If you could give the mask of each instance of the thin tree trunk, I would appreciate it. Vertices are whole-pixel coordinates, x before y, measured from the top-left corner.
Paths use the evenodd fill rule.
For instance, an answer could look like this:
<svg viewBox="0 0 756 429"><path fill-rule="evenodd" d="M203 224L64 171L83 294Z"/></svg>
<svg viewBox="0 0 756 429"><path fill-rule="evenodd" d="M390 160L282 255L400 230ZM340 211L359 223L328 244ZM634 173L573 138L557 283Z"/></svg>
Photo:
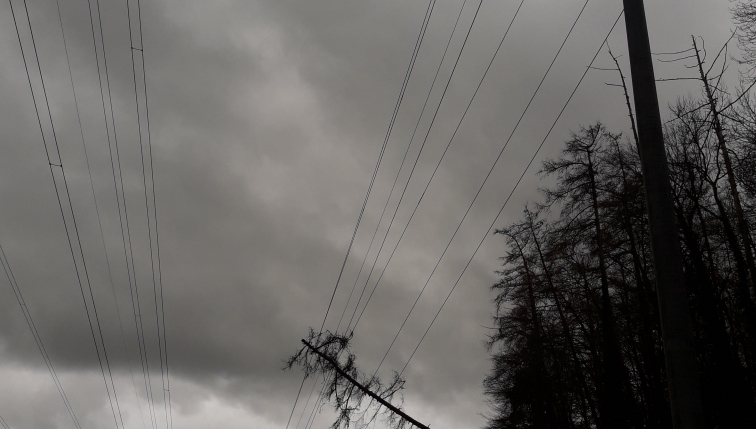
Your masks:
<svg viewBox="0 0 756 429"><path fill-rule="evenodd" d="M601 416L604 428L630 428L629 423L632 411L628 409L630 405L625 397L628 392L623 392L625 386L629 384L616 333L616 328L611 306L601 224L599 213L597 189L595 179L595 173L590 150L587 153L590 188L590 196L592 200L594 224L601 284L601 307L603 366L602 394L600 398Z"/></svg>
<svg viewBox="0 0 756 429"><path fill-rule="evenodd" d="M516 237L512 234L510 236L516 245L520 254L523 264L527 286L529 310L531 314L532 333L528 341L532 350L533 356L533 361L531 364L536 374L535 377L537 386L534 391L536 396L533 398L532 409L534 427L540 428L553 427L554 419L551 415L553 410L548 380L545 378L544 369L543 341L541 337L541 328L539 320L533 288L533 281L527 259Z"/></svg>
<svg viewBox="0 0 756 429"><path fill-rule="evenodd" d="M706 75L703 70L699 51L697 47L695 37L692 36L700 77L704 87L708 102L713 118L713 123L720 150L725 166L727 177L736 217L739 232L745 252L745 257L750 275L751 287L756 288L756 266L752 249L753 245L749 229L748 224L745 218L729 152L728 152L719 115L714 97Z"/></svg>

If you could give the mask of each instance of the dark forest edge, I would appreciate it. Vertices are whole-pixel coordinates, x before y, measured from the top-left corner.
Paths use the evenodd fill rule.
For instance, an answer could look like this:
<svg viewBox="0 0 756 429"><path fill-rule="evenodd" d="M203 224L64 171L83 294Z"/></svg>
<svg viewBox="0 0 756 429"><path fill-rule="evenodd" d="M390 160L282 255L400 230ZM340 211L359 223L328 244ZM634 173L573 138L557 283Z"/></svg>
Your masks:
<svg viewBox="0 0 756 429"><path fill-rule="evenodd" d="M492 287L496 294L495 332L488 338L494 367L483 385L492 407L487 426L491 429L518 428L671 428L664 359L640 165L635 134L630 139L597 123L573 133L559 158L545 161L540 175L555 179L555 185L543 189L541 202L526 208L521 220L497 231L509 245L498 282ZM679 238L683 251L685 279L692 316L697 358L700 370L706 426L710 428L750 427L756 420L756 331L754 246L752 234L756 213L756 104L748 92L753 82L756 34L756 5L744 2L733 10L743 55L740 88L732 97L721 84L728 57L726 45L709 64L696 44L679 56L700 77L701 98L681 98L670 109L671 117L664 129Z"/></svg>

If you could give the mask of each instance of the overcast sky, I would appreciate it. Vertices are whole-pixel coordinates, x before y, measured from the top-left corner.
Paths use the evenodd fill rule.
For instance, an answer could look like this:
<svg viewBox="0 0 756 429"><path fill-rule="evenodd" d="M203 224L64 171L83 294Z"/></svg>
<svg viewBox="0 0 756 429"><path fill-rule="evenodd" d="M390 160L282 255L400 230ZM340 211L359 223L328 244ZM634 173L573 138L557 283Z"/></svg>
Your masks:
<svg viewBox="0 0 756 429"><path fill-rule="evenodd" d="M57 142L125 429L151 427L108 143L117 139L128 220L157 428L165 426L161 374L137 114L138 100L144 151L148 152L140 51L130 49L143 47L154 166L173 423L175 428L285 428L303 375L298 369L282 372L285 359L297 350L309 327L320 328L397 99L429 1L145 0L140 4L144 41L140 41L136 0L130 0L133 42L129 41L128 1L99 1L113 113L111 117L95 0L91 2L105 101L104 115L87 0L60 0L64 44L55 0L28 0L28 10L55 130L53 137L22 0L12 0L52 162L58 165ZM8 1L0 6L0 240L27 307L82 428L115 427L71 255ZM526 0L355 331L354 346L360 368L373 373L585 1ZM370 281L366 297L380 275L520 1L483 1L432 128L427 130L480 1L468 0L359 281L355 281L463 1L437 0L325 328L335 330L354 283L362 289L421 144L428 137ZM591 0L379 372L382 376L401 370L620 12L622 2ZM481 383L490 368L485 342L494 309L490 288L505 249L503 240L489 235L406 370L405 409L417 419L438 429L482 427L488 410ZM74 428L7 279L0 276L0 414L12 429ZM602 120L613 132L630 130L622 91L603 83L618 83L617 73L591 70L497 222L499 227L517 219L527 201L538 201L539 160L557 155L570 130ZM652 49L658 53L689 49L691 33L703 37L712 57L733 31L728 0L646 0ZM699 94L694 82L659 83L662 111L679 96ZM52 168L70 231L74 228L60 166ZM691 75L682 63L656 63L657 78ZM616 55L627 52L622 19L608 40ZM306 381L290 427L295 427L314 382ZM312 426L320 429L332 423L327 404ZM81 122L80 130L64 49L68 51ZM737 65L733 61L727 75L729 89L735 89ZM147 206L152 214L150 170L147 157ZM610 68L611 60L604 49L595 65ZM299 427L308 419L318 392L317 386ZM73 245L82 277L83 266L74 234ZM132 51L138 89L135 101ZM626 54L619 62L629 76ZM94 310L83 280L89 312ZM353 313L353 297L344 320Z"/></svg>

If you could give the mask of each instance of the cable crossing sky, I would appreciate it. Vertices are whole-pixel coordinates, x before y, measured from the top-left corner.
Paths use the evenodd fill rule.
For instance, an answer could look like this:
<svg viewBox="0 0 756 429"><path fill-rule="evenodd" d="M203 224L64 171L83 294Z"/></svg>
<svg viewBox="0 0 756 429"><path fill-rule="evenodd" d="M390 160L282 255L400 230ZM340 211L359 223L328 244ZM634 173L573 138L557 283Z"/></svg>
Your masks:
<svg viewBox="0 0 756 429"><path fill-rule="evenodd" d="M49 98L32 21L26 1L22 1L28 35L23 37L14 0L8 0L33 105L72 262L111 411L116 428L126 428L111 365L112 344L107 345L101 321L105 316L98 307L90 276L91 256L86 256L77 216L81 216L80 208L75 209L60 147L53 112ZM128 1L126 15L131 43L132 69L137 116L138 142L141 155L141 172L148 233L150 266L162 384L165 428L172 427L168 357L167 352L159 234L149 113L140 2ZM133 312L151 424L154 429L158 427L150 377L149 360L137 287L137 265L134 258L123 177L124 168L121 163L105 45L104 29L99 0L87 0L92 43L99 83L101 105L107 139L127 276ZM124 328L102 222L103 212L97 196L80 110L80 102L75 85L60 3L56 0L57 17L69 81L91 194L94 206L102 254L106 267L107 278L114 300L117 320L137 404L141 415L141 406L131 363L127 338ZM4 270L39 350L75 427L81 426L24 300L4 250L0 248ZM40 91L46 115L41 112L38 97ZM139 53L142 67L137 67L134 51ZM135 47L133 35L138 32L140 47ZM33 79L29 61L37 76ZM34 54L27 60L29 49ZM110 112L106 108L105 91ZM99 65L101 50L103 66ZM135 7L135 18L130 14ZM146 133L146 145L142 137ZM132 28L134 18L137 25Z"/></svg>
<svg viewBox="0 0 756 429"><path fill-rule="evenodd" d="M522 112L502 147L464 214L458 224L422 288L407 314L383 357L375 371L374 376L375 377L395 343L415 307L423 294L461 227L485 185L496 167L504 152L534 100L557 60L586 8L590 0L586 0L583 4L575 19L555 55ZM469 102L450 139L427 184L394 247L382 271L353 326L352 322L357 312L364 293L367 288L368 283L390 230L397 212L402 201L401 196L398 203L382 241L381 245L374 257L372 267L361 293L354 308L354 312L346 328L346 332L353 333L384 274L416 211L419 206L443 159L469 109L497 55L525 0L523 0L519 5L512 18L507 29L498 46L485 72L480 80L474 93ZM596 58L602 49L622 15L621 13L614 22L611 28L583 73L566 101L554 120L543 139L532 156L524 169L488 228L462 271L428 326L399 374L401 376L404 372L446 304L475 256L478 252L489 233L492 229L517 188L561 117L586 76L588 71L592 66ZM386 202L375 230L355 281L355 286L359 278L382 220L400 173L404 165L404 157L401 164ZM318 404L322 398L323 391L321 390L321 396L316 403L309 418L306 423L305 428L309 427L314 421L314 416L319 406ZM351 300L354 289L353 285L343 312L345 312ZM414 171L414 167L408 178L402 194L402 198ZM432 120L426 134L425 139L427 139L433 124ZM436 108L436 115L443 100L443 94ZM445 87L447 90L451 79L454 68ZM474 23L474 19L468 31L468 37ZM458 63L463 50L460 50L457 61ZM417 156L418 160L422 151L422 146ZM430 91L432 91L435 78L434 79ZM424 104L422 112L426 111ZM343 317L342 313L342 319L339 320L339 326ZM417 166L417 158L414 165ZM447 52L444 51L444 58ZM409 152L409 145L406 151ZM481 1L478 6L480 9ZM304 415L304 409L301 414ZM299 417L301 422L302 416Z"/></svg>

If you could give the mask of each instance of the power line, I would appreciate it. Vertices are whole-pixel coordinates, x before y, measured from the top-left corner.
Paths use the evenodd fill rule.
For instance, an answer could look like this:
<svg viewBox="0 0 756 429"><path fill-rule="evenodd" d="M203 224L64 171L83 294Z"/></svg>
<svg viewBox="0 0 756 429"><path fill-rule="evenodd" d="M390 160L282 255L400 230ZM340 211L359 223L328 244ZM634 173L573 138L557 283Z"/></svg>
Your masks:
<svg viewBox="0 0 756 429"><path fill-rule="evenodd" d="M298 428L305 413L315 389L318 383L318 379L315 379L311 390L308 396L308 398L304 405L298 421L295 427L296 428ZM316 403L314 407L312 412L314 413L316 408L317 408L317 400ZM318 398L318 402L322 397L322 389L321 392ZM306 429L307 427L307 421L305 427Z"/></svg>
<svg viewBox="0 0 756 429"><path fill-rule="evenodd" d="M349 327L359 307L359 304L366 289L370 278L374 269L391 227L394 221L402 200L404 196L420 156L427 140L440 108L449 87L450 83L461 57L483 2L483 0L481 0L477 8L461 48L449 77L430 124L425 136L422 144L402 193L399 201L392 217L375 259L357 303L353 314L347 326L347 331L349 331ZM352 328L352 333L364 313L364 311L373 295L374 292L394 254L398 245L407 229L415 213L438 169L442 160L447 152L450 145L460 126L462 121L466 115L485 78L505 39L525 0L522 0L513 16L512 20L509 25L497 48L472 97L449 142L446 147L426 187L410 217L396 245L392 251L387 262L372 291L366 302L360 315ZM421 114L416 125L415 130L416 131L422 116L422 111ZM448 50L449 45L453 36L453 31L446 48ZM415 134L414 131L412 137L410 140L410 146ZM422 108L424 113L425 104ZM399 171L396 175L398 180ZM438 70L436 71L436 78L438 74ZM441 64L439 64L439 69L440 71ZM455 30L457 24L455 22ZM435 77L434 77L434 84L436 79ZM433 86L431 84L431 92ZM426 97L426 105L428 100ZM460 16L462 12L460 9ZM446 53L445 49L444 57ZM428 98L430 95L429 91ZM459 20L459 15L457 21ZM396 183L396 178L394 183ZM403 165L404 160L402 162ZM383 214L381 216L382 219Z"/></svg>
<svg viewBox="0 0 756 429"><path fill-rule="evenodd" d="M60 168L75 234L78 246L85 278L90 298L100 340L111 386L113 391L113 395L118 413L118 418L123 428L123 420L110 365L104 338L101 327L98 313L89 276L85 258L70 194L69 188L58 143L50 106L42 73L41 66L29 14L26 0L23 2L35 57L52 132L54 145L58 158L58 162L57 167ZM102 369L102 361L100 360L99 351L87 305L78 268L75 257L67 224L66 224L61 202L56 183L55 189L65 228L79 285L81 290L83 302L87 311L88 320L100 363L101 371ZM55 180L52 169L53 165L50 161L49 152L47 156L54 184ZM34 102L35 108L39 120L39 113ZM46 141L44 143L47 151ZM105 382L107 391L107 380ZM115 425L118 426L117 420ZM26 63L24 59L25 67Z"/></svg>
<svg viewBox="0 0 756 429"><path fill-rule="evenodd" d="M43 77L35 40L26 1L23 2L40 80L47 109L56 151L58 156L58 164L52 163L43 128L40 114L34 93L30 75L26 61L17 21L11 0L9 0L11 10L28 81L47 159L56 194L57 199L76 274L93 340L97 354L98 360L116 426L117 428L119 419L123 428L123 421L118 400L99 319L82 247L69 189L61 156ZM112 398L107 382L97 341L78 266L68 225L65 216L60 194L53 170L53 165L60 168L76 237L82 262L83 269L92 305L93 312L103 350L104 357L113 391ZM113 399L115 399L118 417L113 406Z"/></svg>
<svg viewBox="0 0 756 429"><path fill-rule="evenodd" d="M287 423L287 429L288 429L289 425L290 425L291 419L296 408L296 405L298 401L300 395L305 382L307 378L306 374L303 378L298 391L297 395L288 420Z"/></svg>
<svg viewBox="0 0 756 429"><path fill-rule="evenodd" d="M483 2L483 0L481 0L478 6L459 53L451 73L448 79L441 97L433 116L429 127L427 131L420 149L410 172L410 179L418 163L420 156L429 136L431 130L441 106L444 98L448 90L451 80L456 69L469 37ZM386 240L388 233L397 213L402 200L409 184L409 179L403 190L395 211L389 224L389 229L384 237L374 262L359 298L353 314L347 326L347 332L349 329L356 313L371 276ZM408 225L414 215L414 211L408 221ZM393 250L392 253L386 265L389 263L393 254ZM372 292L366 303L367 304L372 296ZM442 155L441 160L445 156L446 150ZM432 180L435 174L435 170L433 175L432 175L430 180ZM421 201L425 192L424 192L420 199ZM354 331L354 326L351 330ZM376 290L374 286L373 291ZM401 235L399 240L401 240Z"/></svg>
<svg viewBox="0 0 756 429"><path fill-rule="evenodd" d="M415 301L409 311L387 351L376 370L376 373L384 361L394 344L400 333L429 283L440 263L460 229L463 223L481 192L485 184L488 180L509 143L539 91L564 47L586 7L590 0L586 0L571 27L530 99L516 123L495 160L484 179L451 237Z"/></svg>
<svg viewBox="0 0 756 429"><path fill-rule="evenodd" d="M516 124L512 132L501 150L494 163L483 182L466 212L448 243L437 263L431 273L428 279L424 285L410 309L407 315L401 325L398 331L376 369L374 376L376 374L382 365L385 360L403 328L408 320L410 315L416 306L418 302L424 291L429 283L430 279L440 263L441 260L445 254L448 249L451 242L456 235L462 223L466 217L470 210L473 204L477 198L483 186L490 176L491 173L495 167L508 144L517 127L524 116L529 106L539 89L549 72L556 58L564 45L564 41L562 45L557 53L543 78L537 88L533 96L524 111L522 115ZM520 3L511 20L504 35L501 40L485 72L478 85L474 94L469 103L462 117L458 123L454 133L449 141L449 145L450 145L460 126L475 97L485 78L491 66L514 22L517 17L520 10L525 0L522 0ZM587 4L587 0L578 16L578 20ZM416 210L419 205L420 201L418 203L414 210ZM567 38L572 31L572 27L567 36ZM376 284L376 288L380 279L380 277ZM360 315L360 319L364 311L364 307L363 311ZM399 243L397 242L397 248ZM436 169L439 167L437 165ZM383 273L386 269L385 267ZM577 22L577 18L575 22ZM409 221L407 225L409 225ZM381 276L382 278L383 272ZM574 23L573 26L574 29ZM566 37L565 40L566 43ZM448 150L448 144L447 147ZM440 166L440 160L439 163ZM392 254L393 257L393 251ZM371 295L372 298L372 292ZM359 317L358 320L359 323Z"/></svg>
<svg viewBox="0 0 756 429"><path fill-rule="evenodd" d="M387 208L403 167L413 140L428 103L431 94L454 35L462 13L468 0L464 0L461 8L456 20L438 67L430 87L420 114L417 121L407 147L396 175L387 199L380 216L366 253L357 275L343 312L337 325L336 332L340 326L348 307L366 261L368 257L384 215ZM411 174L407 181L411 180ZM391 225L389 225L387 235Z"/></svg>
<svg viewBox="0 0 756 429"><path fill-rule="evenodd" d="M326 381L325 379L318 396L309 416L304 428L307 429L311 425L310 421L312 420L315 413L317 409L324 399L323 395L324 395L326 387ZM314 391L318 384L319 377L315 379L312 387L304 406L302 412L295 428L298 428L305 413L310 400Z"/></svg>
<svg viewBox="0 0 756 429"><path fill-rule="evenodd" d="M345 315L359 279L373 244L379 228L383 220L384 215L394 191L400 175L405 163L408 153L428 103L431 94L434 87L450 45L461 15L468 0L465 0L461 7L443 54L433 80L431 84L423 106L412 134L395 177L391 188L374 231L369 244L368 249L362 262L349 295L342 314L339 319L335 332L337 333ZM321 389L318 399L313 407L311 414L306 423L305 428L311 426L314 421L314 416L325 390ZM298 427L305 412L314 390L317 385L317 380L313 385L297 425ZM420 42L421 44L426 29L422 28L420 36ZM407 180L410 181L414 171L414 167ZM393 218L387 230L387 234L390 229ZM417 53L415 53L415 57L412 61L413 63L416 59ZM423 23L427 27L427 21ZM428 15L427 20L431 19ZM396 217L396 211L393 216ZM433 8L431 5L431 13ZM415 48L419 50L419 46ZM393 127L393 122L390 126ZM360 299L363 297L360 294ZM422 147L420 151L422 153ZM401 204L401 198L399 202ZM378 253L380 254L380 248ZM357 304L359 306L359 300ZM383 242L381 246L382 249Z"/></svg>
<svg viewBox="0 0 756 429"><path fill-rule="evenodd" d="M443 160L457 133L472 104L499 51L515 19L518 14L523 2L521 2L497 48L476 88L476 89L455 129L444 150L441 157L436 165L432 174L405 226L386 263L363 308L352 329L354 332L366 309L386 271L413 218Z"/></svg>
<svg viewBox="0 0 756 429"><path fill-rule="evenodd" d="M161 319L159 310L155 264L155 256L153 247L152 230L150 215L144 147L142 135L143 134L139 104L136 67L134 51L142 52L142 67L144 87L146 98L146 78L143 53L144 45L141 24L141 10L140 6L138 17L140 36L140 48L134 47L133 32L131 22L131 3L127 0L126 5L130 47L130 56L131 60L138 131L144 195L144 201L147 223L151 272L153 289L154 305L156 321L162 388L166 428L170 427L167 394L165 369L163 351L163 342L161 338ZM154 175L150 138L150 168L153 173L151 177L153 196L153 202L155 201L154 188Z"/></svg>
<svg viewBox="0 0 756 429"><path fill-rule="evenodd" d="M398 102L395 108L384 143L384 149L389 138L395 122L399 107L404 96L415 63L432 15L437 1L433 0L429 5L417 40L405 78ZM373 243L394 189L402 169L413 138L414 138L414 132L411 138L388 196L385 204L378 221L367 251L359 270L341 316L340 317L335 332L337 333L345 315L366 260L368 256ZM325 389L325 379L324 384L314 405L311 414L306 422L305 429L311 426L314 422L314 416L322 400ZM317 379L310 392L297 425L298 427L317 384ZM422 110L418 119L418 125L423 113L434 84L432 84ZM463 9L467 0L464 0L462 8ZM439 75L437 70L436 78ZM417 131L417 124L414 130ZM445 49L444 56L447 54ZM432 82L435 83L436 77ZM440 64L438 70L440 70L441 64ZM441 62L443 64L443 56ZM448 44L446 49L448 50Z"/></svg>
<svg viewBox="0 0 756 429"><path fill-rule="evenodd" d="M147 87L146 82L146 68L144 54L144 49L140 0L137 0L137 7L140 39L141 47L140 51L142 59L143 85L145 103L145 113L147 129L147 137L149 153L150 166L153 203L153 213L155 221L155 235L157 259L158 277L158 283L160 290L161 321L163 332L163 349L165 364L165 382L164 391L167 392L168 406L169 428L173 427L171 396L167 341L167 337L165 325L165 315L162 276L162 269L159 234L158 219L155 188L153 155L152 151L151 130Z"/></svg>
<svg viewBox="0 0 756 429"><path fill-rule="evenodd" d="M345 306L336 328L335 332L337 332L347 311L360 276L366 262L387 208L405 163L406 159L431 95L445 58L456 30L458 24L467 1L468 0L464 0L456 19L438 67L431 84L419 116L397 172L373 234L367 250L359 269ZM312 410L311 415L306 423L305 428L311 425L317 408L317 404L322 398L323 391L321 391L319 398ZM305 412L311 397L317 384L317 380L313 385L299 420L296 427L298 427ZM411 173L407 180L411 180ZM390 230L390 224L386 233Z"/></svg>
<svg viewBox="0 0 756 429"><path fill-rule="evenodd" d="M459 276L423 335L399 374L401 376L406 369L416 352L451 295L459 283L462 277L498 219L529 168L530 167L567 107L603 47L624 12L621 12L610 29L596 53L587 67L554 121L540 144L528 163L498 212L463 269Z"/></svg>
<svg viewBox="0 0 756 429"><path fill-rule="evenodd" d="M415 63L415 61L424 37L425 31L433 11L435 4L435 0L430 0L422 24L402 85L384 140L367 192L365 197L343 261L319 332L323 330L342 276L358 230L381 163L400 107L403 100L404 94ZM286 427L288 429L300 395L302 388L307 377L305 374L294 402Z"/></svg>
<svg viewBox="0 0 756 429"><path fill-rule="evenodd" d="M404 97L405 91L415 63L420 46L422 43L426 29L435 5L435 0L431 0L427 9L425 18L408 67L397 102L396 103L392 116L374 172L362 207L343 263L321 327L319 332L322 332L328 315L339 283L358 229L380 165L396 119L400 107Z"/></svg>
<svg viewBox="0 0 756 429"><path fill-rule="evenodd" d="M314 406L310 416L309 416L304 429L310 429L314 423L315 419L317 416L317 410L321 405L323 400L324 400L323 396L325 392L326 386L324 383L319 396L318 400Z"/></svg>
<svg viewBox="0 0 756 429"><path fill-rule="evenodd" d="M146 397L152 426L156 429L156 422L154 412L154 404L152 396L151 380L141 319L141 313L133 254L125 195L123 183L115 120L111 94L102 20L100 12L99 0L94 4L96 4L100 37L102 45L104 69L113 130L113 140L111 141L107 118L103 85L95 32L94 19L91 0L87 0L89 11L90 24L100 89L103 117L104 118L115 193L125 261L135 327L140 355ZM123 213L122 215L115 165L117 161L123 203ZM116 160L113 156L113 146L115 146ZM127 251L127 236L128 238L128 254ZM131 254L131 267L129 262ZM124 214L126 222L124 226Z"/></svg>
<svg viewBox="0 0 756 429"><path fill-rule="evenodd" d="M59 0L56 0L56 4L61 32L69 77L73 96L79 131L86 162L87 170L95 208L104 256L105 258L110 285L115 304L119 326L124 346L125 352L140 415L143 418L141 407L138 396L133 373L133 370L121 317L120 307L118 301L115 290L111 267L105 241L101 218L99 207L93 181L87 147L84 136L78 100L74 83L63 23Z"/></svg>
<svg viewBox="0 0 756 429"><path fill-rule="evenodd" d="M474 25L483 1L481 0L476 10L461 47L445 86L427 131L403 189L380 246L374 260L353 312L346 329L347 332L356 313L377 262L399 209L417 165L446 94ZM364 259L359 271L343 313L337 326L337 331L347 309L364 264L368 256L384 214L394 190L408 153L436 81L465 5L465 0L461 8L448 42L416 124L390 192L380 217ZM314 415L318 405L322 398L325 387L325 384L313 409L307 424L311 425L314 420ZM314 391L315 384L310 394Z"/></svg>
<svg viewBox="0 0 756 429"><path fill-rule="evenodd" d="M23 296L13 273L6 255L1 244L0 247L0 261L9 283L31 332L56 387L73 422L77 429L82 429L66 394L44 345L28 308L25 303ZM3 426L7 426L3 420Z"/></svg>

